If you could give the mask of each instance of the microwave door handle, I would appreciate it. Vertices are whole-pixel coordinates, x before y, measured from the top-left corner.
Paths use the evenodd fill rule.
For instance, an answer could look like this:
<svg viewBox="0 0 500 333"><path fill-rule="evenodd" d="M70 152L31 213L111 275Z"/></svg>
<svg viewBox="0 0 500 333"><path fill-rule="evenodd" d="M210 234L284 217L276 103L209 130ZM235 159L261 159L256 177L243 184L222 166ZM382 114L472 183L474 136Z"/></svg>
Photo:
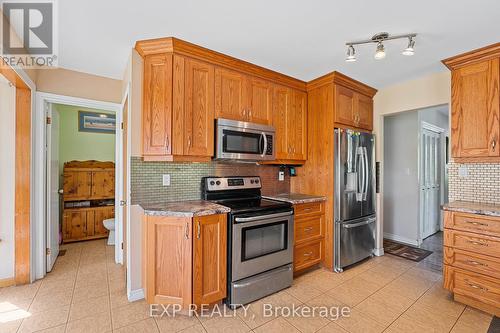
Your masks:
<svg viewBox="0 0 500 333"><path fill-rule="evenodd" d="M263 131L261 134L263 140L262 151L261 157L264 157L266 153L267 147L267 137L265 133Z"/></svg>

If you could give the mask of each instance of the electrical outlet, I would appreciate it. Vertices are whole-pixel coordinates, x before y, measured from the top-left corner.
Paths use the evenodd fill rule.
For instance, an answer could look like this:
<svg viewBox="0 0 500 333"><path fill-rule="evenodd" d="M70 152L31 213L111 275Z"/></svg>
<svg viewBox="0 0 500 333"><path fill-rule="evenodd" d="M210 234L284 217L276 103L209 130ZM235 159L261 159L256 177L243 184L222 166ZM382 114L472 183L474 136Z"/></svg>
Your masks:
<svg viewBox="0 0 500 333"><path fill-rule="evenodd" d="M279 171L279 175L278 180L280 181L284 181L285 177L285 172L283 171Z"/></svg>
<svg viewBox="0 0 500 333"><path fill-rule="evenodd" d="M165 174L162 176L162 180L163 186L170 186L170 174Z"/></svg>
<svg viewBox="0 0 500 333"><path fill-rule="evenodd" d="M458 170L458 174L459 178L467 178L468 176L468 171L467 166L463 165L459 166Z"/></svg>

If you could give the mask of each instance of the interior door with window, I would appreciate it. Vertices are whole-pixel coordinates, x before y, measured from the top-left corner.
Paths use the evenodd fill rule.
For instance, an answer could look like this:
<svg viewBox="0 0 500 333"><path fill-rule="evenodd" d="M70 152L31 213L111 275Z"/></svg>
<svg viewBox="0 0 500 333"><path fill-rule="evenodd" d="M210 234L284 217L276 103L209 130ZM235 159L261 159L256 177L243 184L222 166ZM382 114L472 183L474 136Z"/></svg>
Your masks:
<svg viewBox="0 0 500 333"><path fill-rule="evenodd" d="M441 139L439 133L423 128L421 131L420 154L420 215L421 239L424 239L440 230L440 203L441 153Z"/></svg>
<svg viewBox="0 0 500 333"><path fill-rule="evenodd" d="M47 273L51 271L59 252L60 199L59 188L60 173L59 166L59 116L58 112L53 112L51 104L47 104L47 116L50 121L47 121L46 129L47 155L47 196L48 200L47 205L47 231L46 238L47 256L46 264Z"/></svg>

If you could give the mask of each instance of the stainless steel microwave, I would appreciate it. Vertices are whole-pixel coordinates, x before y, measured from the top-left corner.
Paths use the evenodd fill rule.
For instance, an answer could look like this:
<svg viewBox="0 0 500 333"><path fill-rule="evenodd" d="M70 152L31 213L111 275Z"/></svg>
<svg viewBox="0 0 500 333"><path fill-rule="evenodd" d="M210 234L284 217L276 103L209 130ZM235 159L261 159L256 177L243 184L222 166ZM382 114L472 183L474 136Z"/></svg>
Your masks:
<svg viewBox="0 0 500 333"><path fill-rule="evenodd" d="M274 127L270 126L246 122L223 119L216 119L216 154L215 158L218 160L237 160L250 161L275 160L275 154L274 143L275 131Z"/></svg>

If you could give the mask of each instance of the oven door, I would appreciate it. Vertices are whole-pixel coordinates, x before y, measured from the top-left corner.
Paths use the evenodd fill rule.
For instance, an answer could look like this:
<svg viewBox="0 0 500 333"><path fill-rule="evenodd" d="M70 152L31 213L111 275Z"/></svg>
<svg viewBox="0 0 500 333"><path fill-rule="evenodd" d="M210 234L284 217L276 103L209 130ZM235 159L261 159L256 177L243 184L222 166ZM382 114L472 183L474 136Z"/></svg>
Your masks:
<svg viewBox="0 0 500 333"><path fill-rule="evenodd" d="M293 262L293 211L292 211L272 214L248 217L239 217L235 216L233 221L232 264L232 282Z"/></svg>

